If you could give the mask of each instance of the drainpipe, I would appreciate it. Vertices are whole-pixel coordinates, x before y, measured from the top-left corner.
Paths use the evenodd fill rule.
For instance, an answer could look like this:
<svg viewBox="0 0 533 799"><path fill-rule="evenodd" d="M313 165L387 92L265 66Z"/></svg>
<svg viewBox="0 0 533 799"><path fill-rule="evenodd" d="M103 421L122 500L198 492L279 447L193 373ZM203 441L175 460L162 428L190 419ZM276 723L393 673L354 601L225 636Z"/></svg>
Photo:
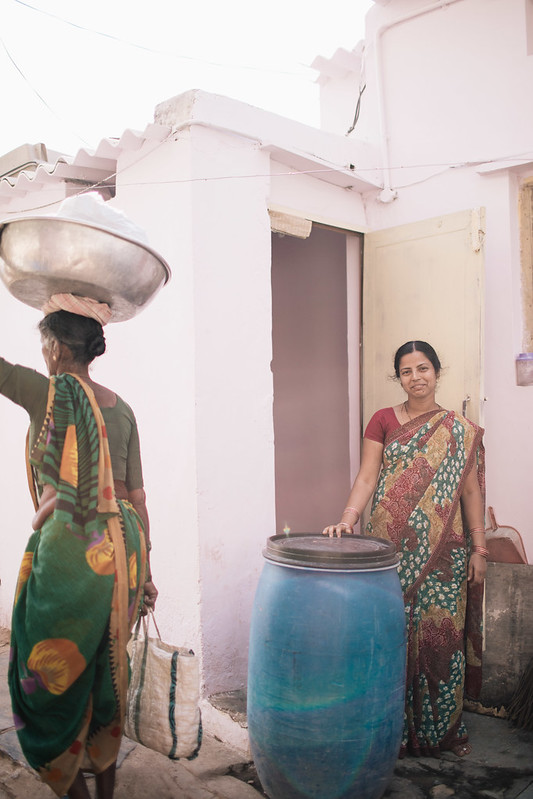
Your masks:
<svg viewBox="0 0 533 799"><path fill-rule="evenodd" d="M382 40L383 34L392 28L404 22L453 4L463 0L438 0L438 2L428 5L406 14L390 22L383 25L377 29L374 40L378 99L381 149L383 168L383 188L379 196L379 200L384 203L389 203L398 197L397 191L392 189L391 182L391 170L389 158L388 131L385 102L384 81L384 73L382 61Z"/></svg>

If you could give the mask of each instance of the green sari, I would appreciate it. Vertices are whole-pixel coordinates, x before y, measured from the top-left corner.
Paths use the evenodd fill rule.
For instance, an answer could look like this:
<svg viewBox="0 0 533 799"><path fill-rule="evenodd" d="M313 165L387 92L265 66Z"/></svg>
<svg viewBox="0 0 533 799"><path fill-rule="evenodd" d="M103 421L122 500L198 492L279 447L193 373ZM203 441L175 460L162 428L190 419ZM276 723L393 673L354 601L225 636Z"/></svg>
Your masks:
<svg viewBox="0 0 533 799"><path fill-rule="evenodd" d="M383 466L375 495L367 533L394 541L400 557L399 574L404 597L408 635L406 702L402 752L438 756L440 752L467 741L467 734L462 718L463 697L465 691L475 698L481 688L481 622L482 586L467 587L467 568L470 538L463 525L460 499L466 477L471 468L476 468L481 489L484 494L484 464L481 428L453 412L433 411L417 418L393 431L384 443Z"/></svg>
<svg viewBox="0 0 533 799"><path fill-rule="evenodd" d="M81 767L100 774L116 760L121 741L128 682L127 642L141 605L146 568L146 548L141 520L130 504L115 498L112 470L104 422L91 389L74 375L64 374L51 379L46 419L30 458L43 484L50 484L56 491L55 510L30 538L21 564L12 618L12 645L8 680L19 741L26 758L59 797L66 793Z"/></svg>

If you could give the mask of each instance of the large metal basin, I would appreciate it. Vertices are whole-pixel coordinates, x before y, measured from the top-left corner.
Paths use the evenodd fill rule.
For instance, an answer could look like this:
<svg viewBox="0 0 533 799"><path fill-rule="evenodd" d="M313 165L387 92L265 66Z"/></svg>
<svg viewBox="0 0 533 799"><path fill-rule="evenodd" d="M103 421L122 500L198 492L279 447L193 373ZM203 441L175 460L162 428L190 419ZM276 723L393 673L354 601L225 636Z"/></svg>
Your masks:
<svg viewBox="0 0 533 799"><path fill-rule="evenodd" d="M26 217L10 220L0 226L0 277L12 295L26 304L39 309L55 293L71 293L108 303L112 311L111 322L123 321L131 318L141 311L169 279L171 274L168 264L151 248L123 237L116 233L86 223L67 220L60 218Z"/></svg>

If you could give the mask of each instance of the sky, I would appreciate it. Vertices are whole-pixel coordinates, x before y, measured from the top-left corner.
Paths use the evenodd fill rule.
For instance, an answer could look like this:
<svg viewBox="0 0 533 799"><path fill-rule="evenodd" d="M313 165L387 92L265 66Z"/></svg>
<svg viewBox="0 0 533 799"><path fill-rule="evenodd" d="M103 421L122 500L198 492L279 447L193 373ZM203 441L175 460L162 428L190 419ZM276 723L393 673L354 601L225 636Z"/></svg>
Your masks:
<svg viewBox="0 0 533 799"><path fill-rule="evenodd" d="M247 0L97 0L0 0L0 72L2 87L2 123L0 127L0 156L24 143L44 143L49 149L72 155L83 147L94 149L102 138L120 136L127 127L142 131L152 120L156 104L193 88L231 97L313 126L319 126L319 104L318 73L310 66L317 54L330 58L339 46L351 51L364 36L364 18L373 0L330 0L326 3L311 3L307 0L271 0L261 3Z"/></svg>

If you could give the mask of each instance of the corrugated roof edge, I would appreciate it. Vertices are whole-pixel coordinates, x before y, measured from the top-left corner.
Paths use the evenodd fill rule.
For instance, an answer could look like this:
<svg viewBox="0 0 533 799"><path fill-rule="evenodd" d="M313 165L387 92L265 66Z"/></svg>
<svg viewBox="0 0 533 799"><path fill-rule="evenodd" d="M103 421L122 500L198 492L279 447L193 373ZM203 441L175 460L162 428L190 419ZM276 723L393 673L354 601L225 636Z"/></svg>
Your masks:
<svg viewBox="0 0 533 799"><path fill-rule="evenodd" d="M74 156L54 153L57 157L53 162L45 161L35 161L30 170L22 163L20 172L0 178L0 199L10 197L19 192L27 193L30 187L35 191L39 184L49 184L58 179L85 182L100 182L115 172L118 158L121 152L139 149L146 140L158 142L164 140L171 133L171 127L150 123L142 132L127 128L119 138L102 138L95 149L80 148Z"/></svg>

